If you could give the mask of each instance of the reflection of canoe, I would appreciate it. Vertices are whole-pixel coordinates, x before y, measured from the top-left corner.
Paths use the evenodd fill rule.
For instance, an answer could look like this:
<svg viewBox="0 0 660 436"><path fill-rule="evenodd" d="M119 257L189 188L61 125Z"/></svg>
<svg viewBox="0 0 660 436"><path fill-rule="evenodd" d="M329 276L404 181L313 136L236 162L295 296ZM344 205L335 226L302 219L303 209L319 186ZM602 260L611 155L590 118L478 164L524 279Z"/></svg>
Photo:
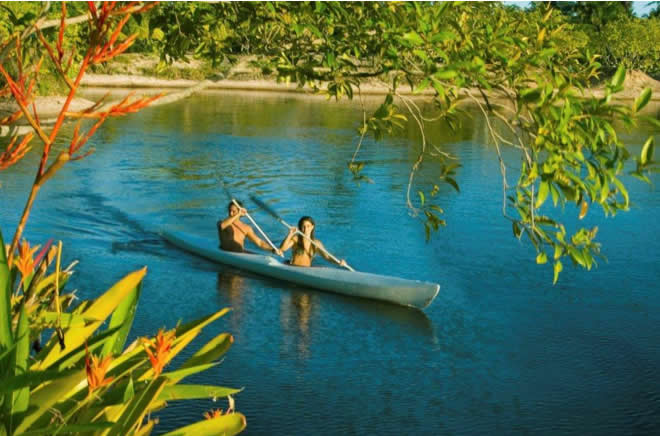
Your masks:
<svg viewBox="0 0 660 436"><path fill-rule="evenodd" d="M228 252L218 249L216 240L211 240L180 232L163 231L162 236L173 245L213 261L282 280L314 288L352 296L382 300L401 305L423 309L429 305L438 293L440 288L438 284L361 272L353 272L337 268L319 267L298 267L288 265L273 257L266 255Z"/></svg>

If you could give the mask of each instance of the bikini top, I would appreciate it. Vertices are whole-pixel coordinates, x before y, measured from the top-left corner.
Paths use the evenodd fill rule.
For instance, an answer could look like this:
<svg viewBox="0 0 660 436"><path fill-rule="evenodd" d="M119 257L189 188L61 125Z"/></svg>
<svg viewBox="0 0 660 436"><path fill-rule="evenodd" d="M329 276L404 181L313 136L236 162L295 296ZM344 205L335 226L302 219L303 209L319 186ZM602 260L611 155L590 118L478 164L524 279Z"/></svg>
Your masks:
<svg viewBox="0 0 660 436"><path fill-rule="evenodd" d="M304 255L305 254L309 256L310 260L314 257L316 253L316 249L314 245L310 244L310 252L306 252L304 246L302 242L302 237L298 235L298 241L293 245L292 250L294 256Z"/></svg>

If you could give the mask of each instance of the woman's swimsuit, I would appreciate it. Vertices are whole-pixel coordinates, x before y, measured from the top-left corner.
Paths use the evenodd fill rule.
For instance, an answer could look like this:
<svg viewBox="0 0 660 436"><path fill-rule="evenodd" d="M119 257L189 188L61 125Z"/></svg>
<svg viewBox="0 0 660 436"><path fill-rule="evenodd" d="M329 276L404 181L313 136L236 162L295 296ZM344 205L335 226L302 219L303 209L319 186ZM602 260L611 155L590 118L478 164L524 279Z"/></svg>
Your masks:
<svg viewBox="0 0 660 436"><path fill-rule="evenodd" d="M293 256L294 258L298 256L305 255L306 255L310 258L310 264L316 253L315 247L310 243L310 252L305 251L304 245L300 244L298 241L293 245L292 250Z"/></svg>

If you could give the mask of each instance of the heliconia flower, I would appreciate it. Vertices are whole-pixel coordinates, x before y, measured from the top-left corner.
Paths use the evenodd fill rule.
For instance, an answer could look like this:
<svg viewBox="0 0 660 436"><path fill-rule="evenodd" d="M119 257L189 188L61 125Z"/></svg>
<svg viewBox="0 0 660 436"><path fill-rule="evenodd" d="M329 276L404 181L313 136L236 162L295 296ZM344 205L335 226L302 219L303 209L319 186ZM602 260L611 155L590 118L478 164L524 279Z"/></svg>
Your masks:
<svg viewBox="0 0 660 436"><path fill-rule="evenodd" d="M205 412L203 416L204 416L204 418L208 420L213 419L219 417L223 415L223 410L221 409L214 409L216 410L212 410L209 412Z"/></svg>
<svg viewBox="0 0 660 436"><path fill-rule="evenodd" d="M14 259L14 264L21 273L22 276L21 283L31 274L34 268L34 258L33 260L34 253L41 247L38 245L32 248L31 249L29 243L25 240L18 245L18 255L16 259Z"/></svg>
<svg viewBox="0 0 660 436"><path fill-rule="evenodd" d="M163 368L167 362L171 346L175 337L175 332L171 331L166 333L161 328L153 340L145 339L142 340L142 344L149 358L156 377L162 373Z"/></svg>
<svg viewBox="0 0 660 436"><path fill-rule="evenodd" d="M100 358L89 353L87 346L85 344L86 352L86 357L85 361L86 365L86 372L88 384L88 389L90 394L95 390L110 383L113 379L113 377L105 377L108 367L112 360L111 356L107 356L101 360Z"/></svg>

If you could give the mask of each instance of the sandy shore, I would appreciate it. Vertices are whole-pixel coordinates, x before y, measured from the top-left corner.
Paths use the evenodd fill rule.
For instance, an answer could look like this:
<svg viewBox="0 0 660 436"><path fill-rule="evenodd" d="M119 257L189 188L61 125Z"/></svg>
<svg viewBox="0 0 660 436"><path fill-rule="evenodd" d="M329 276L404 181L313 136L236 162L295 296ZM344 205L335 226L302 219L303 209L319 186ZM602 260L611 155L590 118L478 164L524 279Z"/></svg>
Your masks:
<svg viewBox="0 0 660 436"><path fill-rule="evenodd" d="M103 88L137 90L143 90L143 94L152 94L156 92L165 92L167 96L158 100L156 104L167 104L205 90L220 91L237 91L266 93L271 92L281 93L312 94L313 90L299 87L293 83L279 83L274 80L252 79L239 80L229 79L200 81L179 79L171 80L132 74L86 74L81 83L83 92ZM645 87L651 87L653 91L652 99L655 103L660 102L660 82L653 79L643 73L633 71L626 76L625 90L616 97L623 100L636 98ZM48 124L53 122L65 100L63 96L38 97L35 102L42 124ZM361 94L369 96L388 94L388 86L376 82L361 85ZM88 99L78 97L73 100L70 107L70 111L81 111L92 106L94 102ZM8 115L19 109L12 99L0 101L0 118ZM431 98L435 93L430 89L420 94L413 94L408 87L402 87L397 90L400 94L418 98ZM593 88L587 92L596 97L601 97L604 93L602 88ZM13 130L3 125L0 129L0 136L5 136ZM480 98L477 89L464 91ZM498 98L496 94L491 94L492 98Z"/></svg>

